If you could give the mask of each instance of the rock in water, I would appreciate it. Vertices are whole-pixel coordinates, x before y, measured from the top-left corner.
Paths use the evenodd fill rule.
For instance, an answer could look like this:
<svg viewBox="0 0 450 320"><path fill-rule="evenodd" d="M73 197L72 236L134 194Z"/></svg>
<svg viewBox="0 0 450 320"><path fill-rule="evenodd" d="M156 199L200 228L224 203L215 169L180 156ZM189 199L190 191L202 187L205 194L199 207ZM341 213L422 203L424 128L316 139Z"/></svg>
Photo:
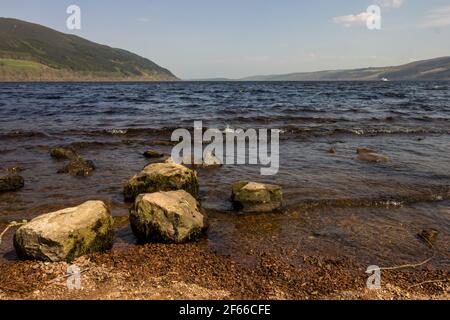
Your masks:
<svg viewBox="0 0 450 320"><path fill-rule="evenodd" d="M390 161L389 157L383 155L378 153L374 150L366 148L358 148L357 151L358 156L358 160L368 162L382 163L380 162L386 163Z"/></svg>
<svg viewBox="0 0 450 320"><path fill-rule="evenodd" d="M90 176L95 169L95 166L93 162L89 160L86 160L80 157L77 157L77 158L73 160L68 164L61 170L58 171L58 173L66 173L75 176L79 176L83 177Z"/></svg>
<svg viewBox="0 0 450 320"><path fill-rule="evenodd" d="M59 148L54 148L50 150L50 155L54 158L59 160L63 160L72 159L76 158L77 156L76 152L72 149L57 147Z"/></svg>
<svg viewBox="0 0 450 320"><path fill-rule="evenodd" d="M378 152L372 149L366 148L362 147L364 148L358 148L357 150L357 154L372 153L376 153Z"/></svg>
<svg viewBox="0 0 450 320"><path fill-rule="evenodd" d="M282 190L280 186L250 182L238 182L233 185L232 201L233 200L236 206L244 212L249 213L260 213L271 212L281 208L283 199L282 194Z"/></svg>
<svg viewBox="0 0 450 320"><path fill-rule="evenodd" d="M22 259L34 259L53 262L62 261L71 261L77 257L95 252L103 252L112 248L114 237L113 220L107 206L101 201L88 201L76 207L68 208L39 216L17 230L14 237L14 246L18 255Z"/></svg>
<svg viewBox="0 0 450 320"><path fill-rule="evenodd" d="M150 150L143 153L143 155L147 158L161 158L165 155L156 151Z"/></svg>
<svg viewBox="0 0 450 320"><path fill-rule="evenodd" d="M9 176L0 177L0 192L6 192L15 191L20 189L24 187L24 181L23 177L16 175L7 175Z"/></svg>
<svg viewBox="0 0 450 320"><path fill-rule="evenodd" d="M203 161L202 168L208 169L212 169L217 168L222 166L222 163L220 159L214 155L210 153L209 153L204 157Z"/></svg>
<svg viewBox="0 0 450 320"><path fill-rule="evenodd" d="M127 201L133 201L139 194L163 191L167 191L184 190L190 193L193 197L197 198L199 187L197 173L194 171L189 169L184 166L173 163L155 163L147 166L139 173L129 180L124 189L124 196Z"/></svg>
<svg viewBox="0 0 450 320"><path fill-rule="evenodd" d="M433 229L425 229L418 233L418 237L425 242L428 246L433 247L437 239L439 233L437 230Z"/></svg>
<svg viewBox="0 0 450 320"><path fill-rule="evenodd" d="M381 163L385 163L389 162L389 157L376 153L362 153L358 155L358 160L368 162Z"/></svg>
<svg viewBox="0 0 450 320"><path fill-rule="evenodd" d="M198 239L206 228L206 223L204 215L200 213L198 204L195 198L190 194L183 190L162 192L147 194L141 194L137 197L134 205L130 210L130 222L133 232L141 242L182 243Z"/></svg>

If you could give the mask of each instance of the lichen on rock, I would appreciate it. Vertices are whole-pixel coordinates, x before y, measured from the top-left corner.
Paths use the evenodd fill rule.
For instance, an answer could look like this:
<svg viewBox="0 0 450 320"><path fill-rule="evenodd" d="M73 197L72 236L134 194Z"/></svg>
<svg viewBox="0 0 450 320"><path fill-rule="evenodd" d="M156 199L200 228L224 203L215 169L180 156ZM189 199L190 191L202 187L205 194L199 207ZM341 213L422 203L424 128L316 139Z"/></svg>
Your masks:
<svg viewBox="0 0 450 320"><path fill-rule="evenodd" d="M133 231L137 238L142 242L182 243L189 241L197 240L206 228L206 218L200 211L198 201L183 189L178 191L160 192L148 194L140 194L137 198L133 206L130 210L130 223Z"/></svg>
<svg viewBox="0 0 450 320"><path fill-rule="evenodd" d="M155 163L147 166L139 173L137 174L128 181L124 188L124 196L127 201L133 201L139 194L163 191L185 190L186 191L196 198L198 197L198 191L199 187L197 174L196 172L185 167L185 166L173 163Z"/></svg>
<svg viewBox="0 0 450 320"><path fill-rule="evenodd" d="M88 201L76 207L68 208L39 216L17 230L14 236L14 246L20 259L32 259L55 262L58 261L71 261L80 256L95 252L102 252L108 250L112 247L114 238L113 221L108 207L101 201Z"/></svg>
<svg viewBox="0 0 450 320"><path fill-rule="evenodd" d="M271 212L280 209L282 206L283 199L282 194L282 190L280 186L253 182L241 181L233 184L232 191L232 199L236 207L241 211L247 213L258 213Z"/></svg>

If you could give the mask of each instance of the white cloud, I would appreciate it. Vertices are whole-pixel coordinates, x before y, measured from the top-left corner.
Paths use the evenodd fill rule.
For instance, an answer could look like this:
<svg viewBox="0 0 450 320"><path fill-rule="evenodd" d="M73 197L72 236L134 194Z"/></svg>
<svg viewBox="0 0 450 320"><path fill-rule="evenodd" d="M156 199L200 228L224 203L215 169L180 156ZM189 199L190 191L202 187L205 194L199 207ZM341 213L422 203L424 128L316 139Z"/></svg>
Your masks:
<svg viewBox="0 0 450 320"><path fill-rule="evenodd" d="M367 20L372 16L367 12L362 12L362 13L354 15L350 15L335 17L333 19L334 23L341 24L342 24L346 27L350 27L355 24L366 24Z"/></svg>
<svg viewBox="0 0 450 320"><path fill-rule="evenodd" d="M441 28L445 27L450 26L450 6L446 7L431 10L426 16L424 20L420 25L421 27L426 28Z"/></svg>
<svg viewBox="0 0 450 320"><path fill-rule="evenodd" d="M380 6L382 7L389 8L399 8L407 1L405 0L376 0L375 3Z"/></svg>
<svg viewBox="0 0 450 320"><path fill-rule="evenodd" d="M362 13L343 16L334 17L333 20L336 23L344 25L346 27L350 27L355 24L366 24L368 20L373 16L367 12L362 12ZM377 5L384 8L400 8L407 0L376 0L375 3Z"/></svg>
<svg viewBox="0 0 450 320"><path fill-rule="evenodd" d="M140 22L145 23L150 21L150 19L148 18L143 17L136 19Z"/></svg>

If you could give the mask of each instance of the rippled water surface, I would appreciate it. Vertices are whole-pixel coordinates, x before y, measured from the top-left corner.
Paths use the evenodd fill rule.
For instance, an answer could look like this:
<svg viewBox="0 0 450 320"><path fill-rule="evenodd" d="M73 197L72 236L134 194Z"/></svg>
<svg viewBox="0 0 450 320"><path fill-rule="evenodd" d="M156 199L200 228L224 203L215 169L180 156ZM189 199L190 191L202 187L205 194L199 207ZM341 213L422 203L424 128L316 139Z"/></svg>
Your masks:
<svg viewBox="0 0 450 320"><path fill-rule="evenodd" d="M434 264L449 266L450 192L450 82L409 82L367 83L363 82L299 83L291 82L269 83L238 82L232 83L178 83L0 84L0 169L4 171L14 166L22 166L26 187L18 192L0 194L0 225L12 220L24 219L91 199L100 199L109 203L116 217L127 216L128 206L121 195L125 181L149 162L141 154L149 148L170 154L170 146L153 145L154 140L169 140L174 128L192 128L194 120L202 120L205 127L224 128L274 128L282 130L280 145L280 171L276 177L261 177L258 166L225 166L216 170L200 170L201 200L210 217L211 226L204 244L219 252L251 261L252 250L269 250L349 256L371 264L384 264L419 260L430 255L430 249L416 238L416 233L426 228L436 228L439 233ZM284 189L286 205L284 212L270 215L244 216L232 212L229 200L231 182L243 179L280 184ZM55 146L72 146L85 158L95 161L97 169L90 178L78 178L56 173L64 164L50 158L48 149ZM356 150L359 146L371 148L391 158L388 164L376 164L357 161ZM125 222L117 229L117 245L127 245L135 241ZM3 258L14 258L9 233L0 248ZM334 155L326 151L333 147L337 150Z"/></svg>

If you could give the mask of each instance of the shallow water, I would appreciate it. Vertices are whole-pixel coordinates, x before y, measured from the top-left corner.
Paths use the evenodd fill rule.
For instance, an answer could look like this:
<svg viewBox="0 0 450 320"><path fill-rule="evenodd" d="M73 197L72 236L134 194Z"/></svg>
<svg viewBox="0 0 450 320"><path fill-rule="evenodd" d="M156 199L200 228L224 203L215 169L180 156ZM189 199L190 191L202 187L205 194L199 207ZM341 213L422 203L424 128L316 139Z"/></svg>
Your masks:
<svg viewBox="0 0 450 320"><path fill-rule="evenodd" d="M192 128L194 120L203 120L205 127L260 128L282 129L280 148L280 171L276 177L261 177L258 166L225 166L216 170L200 170L201 200L210 217L211 226L204 244L219 252L250 263L253 251L288 251L295 263L304 254L346 256L371 264L387 264L423 260L432 253L415 235L425 227L440 230L433 264L449 268L450 201L450 82L366 83L362 82L310 83L283 82L279 83L202 83L180 82L176 83L100 84L0 84L0 168L24 167L25 188L18 192L0 194L0 225L10 220L29 219L37 215L92 199L102 199L110 205L115 216L127 216L128 204L123 202L122 189L125 181L149 162L141 154L149 148L170 154L170 147L152 145L153 140L169 140L173 128ZM229 200L231 182L244 179L281 184L285 190L286 212L271 215L243 216L232 212ZM79 178L57 174L63 163L50 158L48 149L54 146L73 146L85 158L95 161L97 169L91 177ZM391 160L388 164L374 164L357 161L355 152L357 147L369 147L389 156ZM135 241L128 227L124 226L118 229L117 246L131 244ZM9 233L0 248L3 258L14 259ZM337 154L326 153L332 147L336 148Z"/></svg>

